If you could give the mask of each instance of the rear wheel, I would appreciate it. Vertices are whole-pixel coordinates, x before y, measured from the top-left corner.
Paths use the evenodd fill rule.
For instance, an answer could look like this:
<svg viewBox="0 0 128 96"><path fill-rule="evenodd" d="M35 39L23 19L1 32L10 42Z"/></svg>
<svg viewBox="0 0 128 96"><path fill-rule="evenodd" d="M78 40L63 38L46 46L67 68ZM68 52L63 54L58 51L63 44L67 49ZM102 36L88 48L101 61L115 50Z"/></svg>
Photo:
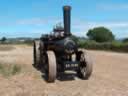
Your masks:
<svg viewBox="0 0 128 96"><path fill-rule="evenodd" d="M36 68L39 64L40 60L40 58L39 45L39 41L34 41L33 44L33 57L34 65Z"/></svg>
<svg viewBox="0 0 128 96"><path fill-rule="evenodd" d="M89 55L83 51L79 51L77 55L77 58L80 62L79 69L77 73L80 78L85 79L89 79L90 75L91 77L92 71L92 61Z"/></svg>
<svg viewBox="0 0 128 96"><path fill-rule="evenodd" d="M47 51L48 63L48 67L46 75L47 77L47 81L50 82L54 82L56 78L56 69L57 71L56 64L56 59L55 55L53 51Z"/></svg>
<svg viewBox="0 0 128 96"><path fill-rule="evenodd" d="M43 68L46 62L46 53L44 49L44 45L43 41L40 41L40 66Z"/></svg>

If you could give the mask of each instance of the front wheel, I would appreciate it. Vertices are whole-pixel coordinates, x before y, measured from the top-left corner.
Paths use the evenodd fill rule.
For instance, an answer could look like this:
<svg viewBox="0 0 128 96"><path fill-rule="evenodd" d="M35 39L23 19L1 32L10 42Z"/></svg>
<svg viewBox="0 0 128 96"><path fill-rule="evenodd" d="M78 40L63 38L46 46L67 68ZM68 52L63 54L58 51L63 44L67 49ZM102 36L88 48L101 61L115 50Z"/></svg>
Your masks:
<svg viewBox="0 0 128 96"><path fill-rule="evenodd" d="M92 71L92 61L89 55L87 54L83 51L79 51L77 55L77 58L80 62L79 68L77 72L78 76L83 79L89 79L90 75L91 77Z"/></svg>
<svg viewBox="0 0 128 96"><path fill-rule="evenodd" d="M56 73L57 75L56 70L57 72L56 63L56 57L53 51L47 51L48 62L47 73L46 74L48 83L49 82L54 82L56 78Z"/></svg>

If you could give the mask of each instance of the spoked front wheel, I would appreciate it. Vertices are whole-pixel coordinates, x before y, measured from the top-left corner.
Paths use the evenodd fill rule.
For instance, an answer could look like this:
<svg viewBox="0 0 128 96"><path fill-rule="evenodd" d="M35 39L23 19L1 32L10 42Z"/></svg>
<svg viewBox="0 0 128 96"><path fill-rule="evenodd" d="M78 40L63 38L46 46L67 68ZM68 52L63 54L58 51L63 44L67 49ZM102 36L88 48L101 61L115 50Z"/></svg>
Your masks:
<svg viewBox="0 0 128 96"><path fill-rule="evenodd" d="M77 58L80 62L79 68L77 72L78 76L83 79L89 79L90 75L91 77L92 71L92 61L89 55L87 54L83 51L79 51L77 55Z"/></svg>

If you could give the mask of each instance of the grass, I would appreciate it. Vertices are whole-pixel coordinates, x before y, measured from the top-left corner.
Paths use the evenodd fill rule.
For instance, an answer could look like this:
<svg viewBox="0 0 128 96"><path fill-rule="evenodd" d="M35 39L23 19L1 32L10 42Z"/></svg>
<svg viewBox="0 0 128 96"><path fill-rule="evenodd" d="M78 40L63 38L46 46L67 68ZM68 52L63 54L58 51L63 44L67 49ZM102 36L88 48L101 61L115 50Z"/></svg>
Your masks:
<svg viewBox="0 0 128 96"><path fill-rule="evenodd" d="M128 52L128 42L124 42L126 43L119 41L115 41L109 42L99 43L92 40L84 40L86 41L82 41L78 42L79 47L87 49L98 50L112 51L121 52Z"/></svg>
<svg viewBox="0 0 128 96"><path fill-rule="evenodd" d="M21 66L16 64L0 64L0 73L2 76L7 77L15 75L21 72Z"/></svg>

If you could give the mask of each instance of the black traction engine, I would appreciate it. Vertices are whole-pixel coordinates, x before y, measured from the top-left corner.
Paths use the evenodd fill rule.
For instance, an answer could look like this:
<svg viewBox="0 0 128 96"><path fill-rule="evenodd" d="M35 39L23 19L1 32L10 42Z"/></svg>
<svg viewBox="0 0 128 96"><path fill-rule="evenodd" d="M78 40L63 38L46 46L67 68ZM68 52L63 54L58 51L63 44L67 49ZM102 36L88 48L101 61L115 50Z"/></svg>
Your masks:
<svg viewBox="0 0 128 96"><path fill-rule="evenodd" d="M88 55L86 51L78 49L77 43L71 38L72 35L70 31L70 23L71 7L69 6L64 6L63 9L63 13L64 27L57 25L53 30L53 34L46 34L41 36L40 40L36 41L35 39L33 47L34 59L34 66L40 68L42 71L43 69L45 74L48 82L54 82L56 78L58 73L63 72L64 72L67 70L71 70L75 71L78 76L83 79L88 79L90 76L92 72L92 63L89 56Z"/></svg>

